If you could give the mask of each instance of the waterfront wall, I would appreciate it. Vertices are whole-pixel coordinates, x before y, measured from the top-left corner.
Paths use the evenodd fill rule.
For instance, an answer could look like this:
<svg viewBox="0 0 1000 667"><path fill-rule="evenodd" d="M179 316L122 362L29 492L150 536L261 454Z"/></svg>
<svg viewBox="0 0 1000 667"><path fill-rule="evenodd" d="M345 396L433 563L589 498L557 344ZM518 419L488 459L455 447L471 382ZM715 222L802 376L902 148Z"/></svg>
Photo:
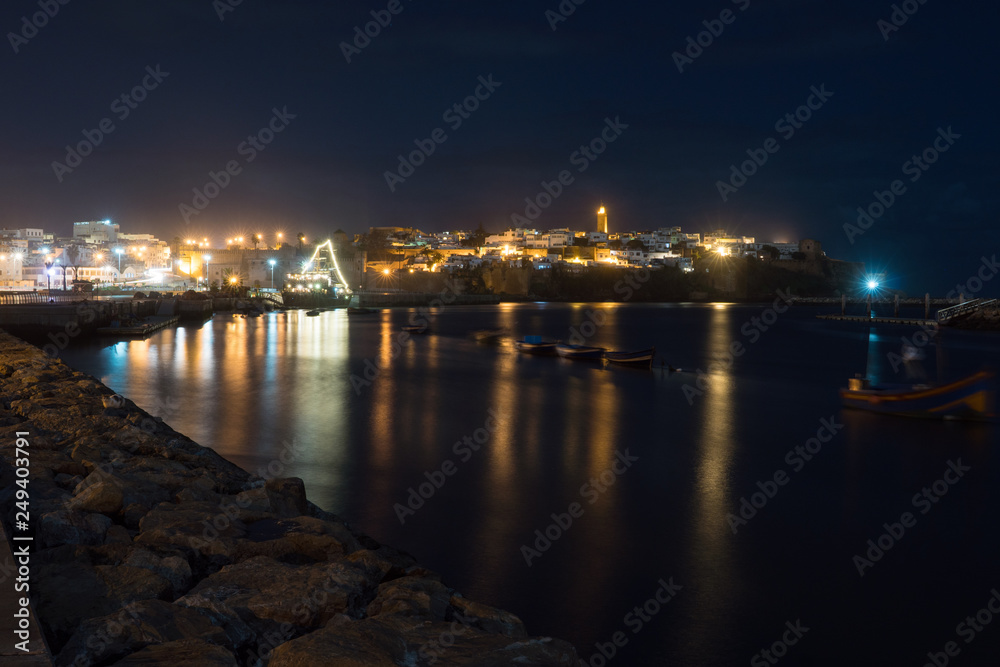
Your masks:
<svg viewBox="0 0 1000 667"><path fill-rule="evenodd" d="M308 501L301 479L251 475L182 435L89 376L76 371L18 339L0 331L0 502L8 535L34 535L29 593L58 665L268 665L276 667L299 665L578 665L575 650L564 641L530 637L517 616L464 598L407 554L381 544ZM30 513L27 529L12 523L18 490L26 487ZM280 474L284 453L266 468ZM2 595L14 594L9 574ZM20 450L13 445L19 436L27 443Z"/></svg>

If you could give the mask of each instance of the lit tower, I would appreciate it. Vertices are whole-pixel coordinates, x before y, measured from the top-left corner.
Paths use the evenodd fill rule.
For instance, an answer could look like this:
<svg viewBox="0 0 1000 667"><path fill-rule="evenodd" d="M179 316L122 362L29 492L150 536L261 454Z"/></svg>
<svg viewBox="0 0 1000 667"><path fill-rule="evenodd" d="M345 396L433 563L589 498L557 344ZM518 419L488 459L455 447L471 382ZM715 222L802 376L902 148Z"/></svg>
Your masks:
<svg viewBox="0 0 1000 667"><path fill-rule="evenodd" d="M602 205L597 212L597 232L607 234L608 232L608 222L607 217L606 208Z"/></svg>

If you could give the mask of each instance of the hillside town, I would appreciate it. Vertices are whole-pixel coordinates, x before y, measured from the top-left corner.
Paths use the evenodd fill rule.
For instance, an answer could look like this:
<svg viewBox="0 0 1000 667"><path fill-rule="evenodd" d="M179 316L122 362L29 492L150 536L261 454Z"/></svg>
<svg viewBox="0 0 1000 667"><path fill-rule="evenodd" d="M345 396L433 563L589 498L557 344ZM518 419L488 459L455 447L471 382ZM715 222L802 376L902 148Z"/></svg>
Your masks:
<svg viewBox="0 0 1000 667"><path fill-rule="evenodd" d="M501 267L543 272L554 269L579 273L591 268L656 270L669 268L688 274L694 272L699 262L744 259L800 270L826 258L819 240L761 240L720 229L707 233L685 232L678 225L651 230L609 231L607 207L600 206L590 229L541 229L511 228L495 234L482 229L427 232L410 227L371 227L367 233L350 236L338 228L328 239L310 241L301 233L240 231L225 239L173 237L169 242L151 234L123 232L119 223L108 220L73 222L71 236L61 236L42 228L0 229L0 290L73 289L83 291L117 288L217 289L234 286L271 290L391 289L393 279L416 273L450 273ZM723 293L734 291L731 270L721 271L711 285Z"/></svg>

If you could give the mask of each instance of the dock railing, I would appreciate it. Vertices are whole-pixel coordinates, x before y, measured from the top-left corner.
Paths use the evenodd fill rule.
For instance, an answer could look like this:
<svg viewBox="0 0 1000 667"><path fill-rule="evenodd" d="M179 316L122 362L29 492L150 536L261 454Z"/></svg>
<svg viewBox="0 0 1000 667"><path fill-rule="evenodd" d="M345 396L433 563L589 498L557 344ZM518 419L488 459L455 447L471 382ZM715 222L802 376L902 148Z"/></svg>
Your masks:
<svg viewBox="0 0 1000 667"><path fill-rule="evenodd" d="M955 317L972 313L986 307L997 307L997 299L983 300L985 299L974 299L957 305L942 309L937 312L937 319L938 323L943 323Z"/></svg>

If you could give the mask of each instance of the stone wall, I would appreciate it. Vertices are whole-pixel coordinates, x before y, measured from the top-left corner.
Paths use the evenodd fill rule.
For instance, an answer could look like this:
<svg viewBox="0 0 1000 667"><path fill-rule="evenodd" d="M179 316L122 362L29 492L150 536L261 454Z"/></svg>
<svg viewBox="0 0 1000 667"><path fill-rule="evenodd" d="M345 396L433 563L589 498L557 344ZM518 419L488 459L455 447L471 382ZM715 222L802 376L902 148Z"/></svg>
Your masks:
<svg viewBox="0 0 1000 667"><path fill-rule="evenodd" d="M264 479L248 473L178 433L88 375L73 370L22 341L0 331L0 503L5 523L15 517L15 432L27 432L31 530L35 537L29 593L58 665L269 665L276 667L307 665L578 665L575 649L561 639L531 638L515 615L465 599L407 554L381 544L307 501L302 480L291 478Z"/></svg>

